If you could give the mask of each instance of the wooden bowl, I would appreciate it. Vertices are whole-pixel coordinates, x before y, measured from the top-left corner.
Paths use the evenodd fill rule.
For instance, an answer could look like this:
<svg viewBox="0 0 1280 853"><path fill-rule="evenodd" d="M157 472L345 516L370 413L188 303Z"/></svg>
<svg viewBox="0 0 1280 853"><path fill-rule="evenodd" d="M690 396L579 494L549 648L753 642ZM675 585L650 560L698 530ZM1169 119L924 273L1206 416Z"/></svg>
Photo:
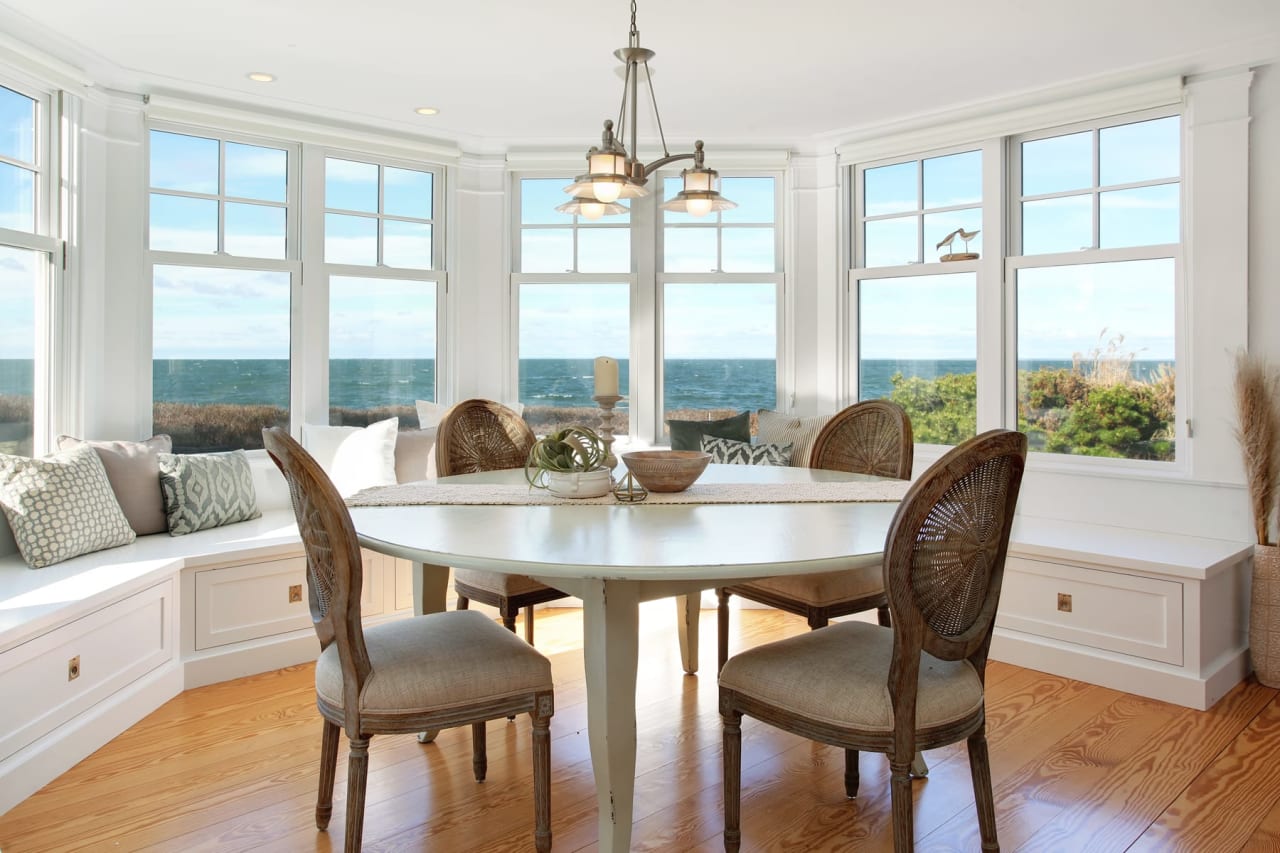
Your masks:
<svg viewBox="0 0 1280 853"><path fill-rule="evenodd" d="M650 451L636 451L622 454L622 460L633 475L650 492L681 492L694 483L705 469L711 457L709 453L698 451L654 450Z"/></svg>

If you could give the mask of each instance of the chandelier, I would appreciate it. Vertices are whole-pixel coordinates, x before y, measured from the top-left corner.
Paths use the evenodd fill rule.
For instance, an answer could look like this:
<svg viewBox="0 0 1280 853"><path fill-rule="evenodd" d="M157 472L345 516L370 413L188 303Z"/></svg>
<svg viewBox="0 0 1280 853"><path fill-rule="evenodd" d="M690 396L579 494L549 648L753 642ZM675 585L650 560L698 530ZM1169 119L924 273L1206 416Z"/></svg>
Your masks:
<svg viewBox="0 0 1280 853"><path fill-rule="evenodd" d="M555 209L560 212L580 215L588 219L597 219L604 215L620 214L629 210L617 200L643 197L649 192L645 185L654 171L672 162L693 159L693 167L682 171L683 190L661 205L663 209L699 216L736 207L735 203L721 196L718 190L719 177L717 171L704 167L703 141L696 141L693 152L672 155L667 148L648 65L655 52L640 46L636 18L636 1L632 0L629 45L615 51L613 55L626 64L623 95L616 127L612 120L605 119L600 146L590 148L586 156L589 169L564 190L574 198ZM642 64L663 150L663 156L646 165L637 159L637 110ZM630 145L625 147L618 139L629 135Z"/></svg>

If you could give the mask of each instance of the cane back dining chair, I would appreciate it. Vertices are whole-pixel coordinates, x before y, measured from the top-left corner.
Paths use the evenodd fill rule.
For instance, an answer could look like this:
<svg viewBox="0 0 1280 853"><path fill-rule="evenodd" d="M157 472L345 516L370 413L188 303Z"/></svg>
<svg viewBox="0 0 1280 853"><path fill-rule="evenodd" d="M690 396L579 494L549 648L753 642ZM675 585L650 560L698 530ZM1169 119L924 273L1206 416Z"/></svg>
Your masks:
<svg viewBox="0 0 1280 853"><path fill-rule="evenodd" d="M741 759L741 718L744 714L780 728L845 750L845 789L850 799L858 794L858 750L886 752L891 765L891 796L895 852L913 850L913 807L909 768L915 752L966 740L983 851L998 851L985 724L984 691L986 662L994 626L1011 526L1025 462L1027 441L1021 433L993 429L945 453L911 488L898 509L886 539L884 571L892 628L850 621L751 649L728 660L720 675L720 710L723 719L725 850L737 851L740 845Z"/></svg>
<svg viewBox="0 0 1280 853"><path fill-rule="evenodd" d="M525 467L529 453L536 439L528 424L510 408L489 400L471 399L456 404L442 418L437 428L436 447L437 473L441 477L453 475ZM466 610L471 599L498 608L503 624L514 633L516 629L516 618L523 607L525 617L525 640L532 645L534 641L533 605L568 597L567 594L525 576L471 569L454 569L454 580L458 610Z"/></svg>
<svg viewBox="0 0 1280 853"><path fill-rule="evenodd" d="M889 620L881 567L877 565L861 568L755 580L718 589L718 666L723 667L728 655L729 615L729 597L735 595L805 617L811 629L822 628L833 618L876 608L880 625L888 626ZM816 438L810 456L809 467L905 479L911 479L914 443L910 419L901 406L886 400L871 400L850 406L833 416Z"/></svg>
<svg viewBox="0 0 1280 853"><path fill-rule="evenodd" d="M477 782L484 780L487 768L485 722L528 711L532 721L535 839L537 851L550 851L550 718L555 711L550 662L526 643L481 614L456 611L418 616L363 628L361 618L362 559L354 527L341 497L318 464L287 432L277 427L262 430L265 448L286 479L306 556L309 605L321 648L315 671L317 707L324 720L316 824L323 831L330 820L340 730L345 730L349 743L345 851L353 853L361 849L370 735L408 732L472 725L473 771Z"/></svg>

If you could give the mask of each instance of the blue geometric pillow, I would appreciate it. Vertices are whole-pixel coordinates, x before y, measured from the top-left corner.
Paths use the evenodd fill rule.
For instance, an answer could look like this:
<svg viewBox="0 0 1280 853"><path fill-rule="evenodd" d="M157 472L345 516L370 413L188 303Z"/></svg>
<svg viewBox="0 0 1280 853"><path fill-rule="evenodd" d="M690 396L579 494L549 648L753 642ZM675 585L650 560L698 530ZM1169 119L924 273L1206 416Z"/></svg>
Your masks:
<svg viewBox="0 0 1280 853"><path fill-rule="evenodd" d="M160 483L170 535L175 536L260 517L252 476L247 457L243 449L224 453L188 454L159 453Z"/></svg>

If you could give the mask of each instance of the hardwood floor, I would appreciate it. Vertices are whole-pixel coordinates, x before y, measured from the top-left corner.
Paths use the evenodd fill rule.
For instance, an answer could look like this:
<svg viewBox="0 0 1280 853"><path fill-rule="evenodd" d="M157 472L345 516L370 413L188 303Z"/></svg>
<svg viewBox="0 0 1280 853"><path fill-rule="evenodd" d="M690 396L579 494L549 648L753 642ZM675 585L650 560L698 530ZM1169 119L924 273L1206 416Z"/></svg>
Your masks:
<svg viewBox="0 0 1280 853"><path fill-rule="evenodd" d="M1280 707L1274 691L1249 680L1208 712L1198 712L993 661L987 677L989 737L1000 841L1005 851L1256 851L1280 849ZM330 833L318 833L312 823L321 737L310 666L300 666L193 690L177 697L0 819L0 849L7 853L72 850L155 851L327 851L340 848L345 814L345 746L341 749ZM431 746L406 736L373 738L364 835L366 851L522 851L532 849L531 761L528 719L489 724L488 781L477 785L472 776L468 730L445 730ZM714 675L715 611L703 611L701 676L681 674L672 603L645 604L642 619L634 849L722 851L720 733ZM805 851L891 850L887 764L881 756L863 753L861 795L855 802L843 798L843 754L746 719L743 726L743 850ZM595 851L595 797L587 742L580 611L555 609L538 614L538 649L552 657L558 704L552 727L554 849ZM962 745L928 752L931 775L915 784L917 847L922 851L979 850L967 758ZM805 631L803 619L751 609L734 616L737 649Z"/></svg>

